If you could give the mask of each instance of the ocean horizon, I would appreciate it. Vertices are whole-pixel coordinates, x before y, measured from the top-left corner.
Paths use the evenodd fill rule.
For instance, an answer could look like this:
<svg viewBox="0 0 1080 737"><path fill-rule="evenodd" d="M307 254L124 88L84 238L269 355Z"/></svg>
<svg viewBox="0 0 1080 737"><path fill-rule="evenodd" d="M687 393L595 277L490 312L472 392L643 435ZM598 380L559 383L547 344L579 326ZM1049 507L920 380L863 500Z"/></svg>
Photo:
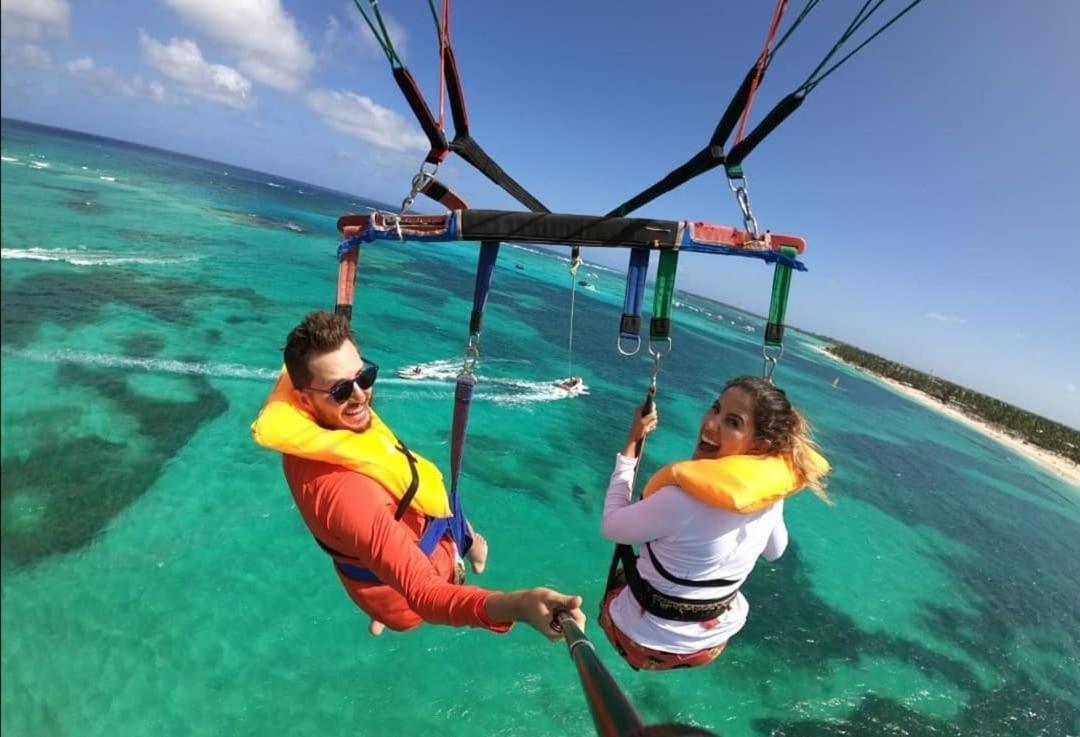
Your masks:
<svg viewBox="0 0 1080 737"><path fill-rule="evenodd" d="M434 626L373 639L295 511L276 456L253 445L248 428L278 373L284 335L306 312L334 304L338 215L393 207L312 184L148 146L4 118L2 122L2 393L2 729L18 735L233 735L283 730L298 735L418 733L538 736L594 734L592 720L567 651L519 625L506 635ZM533 247L502 248L488 306L462 486L469 517L492 545L488 572L469 581L502 590L542 584L586 597L587 636L647 723L678 721L728 736L929 735L1080 736L1080 491L977 431L894 393L871 376L821 356L823 339L789 326L777 380L809 418L833 467L830 507L802 493L785 507L792 546L778 562L760 562L744 589L751 608L748 625L709 668L657 674L631 671L594 623L612 547L599 536L604 489L631 413L647 387L650 361L615 353L624 277L601 264L586 264L591 289L577 288L571 349L566 255ZM403 439L446 471L453 382L467 336L476 248L422 243L378 243L362 247L354 320L365 354L383 366L375 396L380 413ZM675 343L658 380L661 426L650 443L643 474L689 454L698 418L728 377L760 372L763 317L680 289L672 316ZM554 384L574 372L585 377L589 392L571 398ZM429 369L421 381L394 378L394 370L412 364Z"/></svg>

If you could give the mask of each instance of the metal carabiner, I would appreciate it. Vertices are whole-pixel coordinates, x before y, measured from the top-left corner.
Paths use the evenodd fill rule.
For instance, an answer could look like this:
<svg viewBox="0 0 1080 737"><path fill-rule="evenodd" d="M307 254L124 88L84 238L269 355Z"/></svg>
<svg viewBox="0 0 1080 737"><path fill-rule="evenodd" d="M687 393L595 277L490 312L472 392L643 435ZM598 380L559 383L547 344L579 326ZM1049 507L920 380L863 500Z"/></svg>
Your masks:
<svg viewBox="0 0 1080 737"><path fill-rule="evenodd" d="M624 356L631 356L635 355L640 351L641 343L641 339L640 335L628 336L620 333L618 337L616 346L619 353ZM622 344L624 339L629 340L630 337L633 337L635 341L634 347L632 351L624 350Z"/></svg>
<svg viewBox="0 0 1080 737"><path fill-rule="evenodd" d="M399 213L399 217L404 216L406 212L414 203L416 197L435 176L439 168L439 162L429 162L426 160L422 162L418 171L412 178L410 192L403 200ZM430 171L424 168L430 166Z"/></svg>
<svg viewBox="0 0 1080 737"><path fill-rule="evenodd" d="M784 350L782 343L774 354L769 352L769 346L763 346L762 352L763 358L763 376L770 384L773 382L772 378L779 361L783 354Z"/></svg>
<svg viewBox="0 0 1080 737"><path fill-rule="evenodd" d="M672 346L672 340L670 337L664 338L660 345L666 344L666 350L662 351L654 350L654 341L651 336L648 343L648 350L649 354L655 357L658 362L661 357L666 355L671 352Z"/></svg>
<svg viewBox="0 0 1080 737"><path fill-rule="evenodd" d="M760 240L758 221L752 211L749 194L749 181L743 172L736 177L728 177L728 186L734 194L743 216L744 228L750 233L752 240Z"/></svg>
<svg viewBox="0 0 1080 737"><path fill-rule="evenodd" d="M463 373L474 374L479 361L479 333L470 334L463 359Z"/></svg>
<svg viewBox="0 0 1080 737"><path fill-rule="evenodd" d="M650 353L653 357L653 365L650 384L652 390L655 392L658 376L660 372L660 366L661 360L665 354L655 353L650 349ZM669 340L669 351L670 349L670 337Z"/></svg>

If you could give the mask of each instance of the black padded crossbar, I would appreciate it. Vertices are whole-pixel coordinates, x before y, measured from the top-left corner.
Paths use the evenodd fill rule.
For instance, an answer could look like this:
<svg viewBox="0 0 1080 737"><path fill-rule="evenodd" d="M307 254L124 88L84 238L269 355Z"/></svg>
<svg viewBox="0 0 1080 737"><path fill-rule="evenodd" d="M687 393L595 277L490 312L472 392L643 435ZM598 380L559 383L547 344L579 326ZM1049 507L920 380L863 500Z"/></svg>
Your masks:
<svg viewBox="0 0 1080 737"><path fill-rule="evenodd" d="M649 246L675 246L680 229L678 221L544 213L528 213L473 209L460 212L461 237L469 240L524 241L535 243L590 245Z"/></svg>

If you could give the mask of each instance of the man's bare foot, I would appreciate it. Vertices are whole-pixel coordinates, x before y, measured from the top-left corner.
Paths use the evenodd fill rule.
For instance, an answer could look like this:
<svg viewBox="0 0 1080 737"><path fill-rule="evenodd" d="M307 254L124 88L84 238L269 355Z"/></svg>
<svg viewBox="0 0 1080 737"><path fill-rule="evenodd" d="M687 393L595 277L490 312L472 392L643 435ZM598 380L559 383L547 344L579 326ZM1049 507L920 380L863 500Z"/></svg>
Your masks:
<svg viewBox="0 0 1080 737"><path fill-rule="evenodd" d="M369 628L369 633L373 636L378 636L382 634L385 629L385 624L374 619L372 619Z"/></svg>
<svg viewBox="0 0 1080 737"><path fill-rule="evenodd" d="M473 570L477 575L483 573L486 567L486 562L488 554L488 545L486 539L481 535L473 531L473 542L466 556L470 562Z"/></svg>

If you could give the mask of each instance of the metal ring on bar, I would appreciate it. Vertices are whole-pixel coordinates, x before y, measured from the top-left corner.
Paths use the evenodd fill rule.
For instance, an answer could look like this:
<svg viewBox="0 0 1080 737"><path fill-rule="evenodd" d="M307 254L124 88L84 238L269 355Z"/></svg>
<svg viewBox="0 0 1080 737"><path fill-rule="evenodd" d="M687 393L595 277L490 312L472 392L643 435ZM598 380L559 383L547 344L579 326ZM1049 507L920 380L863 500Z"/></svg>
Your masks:
<svg viewBox="0 0 1080 737"><path fill-rule="evenodd" d="M737 193L738 188L744 189L748 187L748 180L745 173L741 173L737 176L733 177L729 176L728 181L729 187L733 193Z"/></svg>
<svg viewBox="0 0 1080 737"><path fill-rule="evenodd" d="M617 344L616 346L619 353L624 356L631 356L635 355L640 351L641 343L641 339L640 335L632 336L635 341L634 347L632 351L624 350L622 344L624 339L629 339L628 337L620 333L617 339Z"/></svg>
<svg viewBox="0 0 1080 737"><path fill-rule="evenodd" d="M762 353L764 359L763 366L763 377L772 384L772 376L784 351L783 345L780 345L774 353L770 353L769 346L763 346Z"/></svg>

